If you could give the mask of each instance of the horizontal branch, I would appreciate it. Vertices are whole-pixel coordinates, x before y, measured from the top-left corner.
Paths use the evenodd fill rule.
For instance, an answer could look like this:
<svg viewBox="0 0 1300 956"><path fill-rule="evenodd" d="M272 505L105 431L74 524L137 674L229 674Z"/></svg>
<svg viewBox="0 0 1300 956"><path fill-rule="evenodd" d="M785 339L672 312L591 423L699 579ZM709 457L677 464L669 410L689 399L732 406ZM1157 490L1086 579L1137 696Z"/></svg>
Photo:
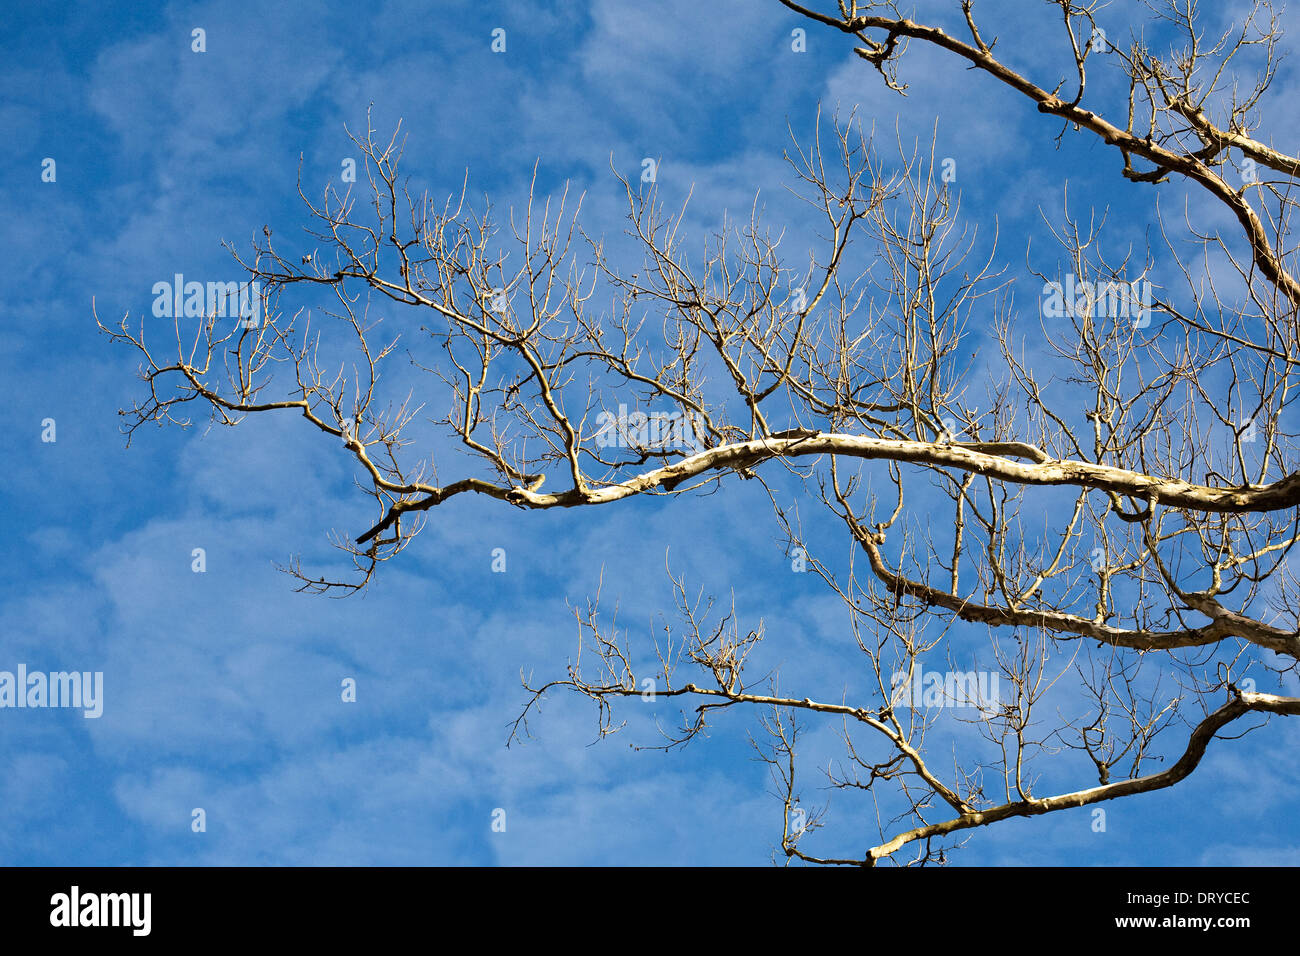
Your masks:
<svg viewBox="0 0 1300 956"><path fill-rule="evenodd" d="M1241 514L1271 512L1300 506L1300 471L1271 484L1222 487L1200 485L1173 478L1158 478L1111 466L1070 460L1055 460L1033 445L1018 443L943 443L884 439L842 434L816 434L804 437L755 439L710 449L611 485L547 493L520 487L507 487L476 479L463 480L414 501L404 501L393 506L382 521L357 541L363 543L388 526L403 512L427 510L466 490L484 494L527 508L541 509L602 504L658 489L672 490L680 483L714 471L750 468L770 459L830 455L944 467L1028 486L1071 486L1101 490L1169 507L1199 512ZM1029 462L1013 460L1009 455L1027 458Z"/></svg>
<svg viewBox="0 0 1300 956"><path fill-rule="evenodd" d="M876 543L857 529L858 538L867 554L872 571L892 593L904 593L922 600L927 606L947 609L965 621L990 625L1041 629L1052 633L1077 635L1114 646L1145 650L1168 650L1204 646L1232 638L1239 638L1280 654L1300 659L1300 634L1283 630L1225 608L1214 600L1197 600L1190 606L1211 619L1211 623L1201 627L1172 630L1158 630L1121 628L1055 609L1039 608L1026 609L982 604L930 585L910 579L888 567Z"/></svg>
<svg viewBox="0 0 1300 956"><path fill-rule="evenodd" d="M907 843L994 823L1008 818L1034 816L1059 810L1084 806L1132 795L1171 787L1191 774L1199 764L1216 733L1229 723L1252 711L1283 715L1300 715L1300 699L1260 693L1235 692L1234 697L1199 723L1192 733L1185 751L1177 762L1161 772L1066 794L1005 804L986 810L966 813L944 822L919 827L897 835L889 841L868 851L867 862L871 864L895 852Z"/></svg>
<svg viewBox="0 0 1300 956"><path fill-rule="evenodd" d="M958 816L942 822L923 825L898 834L886 842L867 851L865 859L833 859L812 857L796 850L791 851L806 861L829 864L874 865L909 843L987 825L1010 818L1032 816L1094 804L1146 792L1170 788L1194 772L1219 729L1250 712L1294 716L1300 715L1300 699L1231 689L1232 698L1200 722L1191 733L1183 755L1173 764L1161 772L1040 799L1026 799L977 810L931 774L920 754L872 712L859 707L795 698L700 687L690 682L677 689L656 691L656 697L696 696L721 698L732 704L781 707L835 715L859 721L885 735L931 787L958 812ZM598 699L607 696L639 696L643 692L636 687L583 685L579 680L556 680L533 692L534 702L554 686L570 686Z"/></svg>

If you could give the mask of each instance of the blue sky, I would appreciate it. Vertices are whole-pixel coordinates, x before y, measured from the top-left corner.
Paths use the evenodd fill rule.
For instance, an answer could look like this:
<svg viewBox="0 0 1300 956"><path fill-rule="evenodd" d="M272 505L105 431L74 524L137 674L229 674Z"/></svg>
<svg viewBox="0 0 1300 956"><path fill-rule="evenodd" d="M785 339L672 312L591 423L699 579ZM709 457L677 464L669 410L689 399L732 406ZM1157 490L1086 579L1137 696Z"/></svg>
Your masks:
<svg viewBox="0 0 1300 956"><path fill-rule="evenodd" d="M762 490L734 480L713 497L631 500L602 508L528 513L462 497L448 505L364 596L340 600L297 594L273 565L299 553L311 567L337 567L327 533L363 531L372 515L338 449L292 416L255 416L235 429L143 429L127 449L116 410L139 394L135 356L98 335L93 319L148 314L153 283L176 274L237 279L222 239L245 247L267 222L292 251L310 251L296 179L316 195L354 151L343 128L404 126L407 171L444 194L470 181L504 207L524 196L536 160L540 190L585 189L587 228L619 232L623 225L609 157L627 174L653 156L667 198L695 189L687 224L700 237L762 194L770 217L795 222L781 156L790 133L808 134L816 107L856 111L889 142L936 138L936 154L956 158L963 214L987 243L996 215L1000 257L1024 283L1025 243L1060 206L1067 180L1072 208L1110 208L1111 242L1141 241L1152 220L1154 191L1122 182L1116 158L1094 139L1066 134L994 84L918 46L902 62L910 96L891 94L841 38L799 21L774 2L566 3L317 4L306 14L287 5L79 3L6 7L0 39L4 284L7 345L0 353L4 461L0 669L104 671L105 715L96 721L62 710L0 710L0 864L765 864L780 839L780 806L745 740L753 719L728 713L708 738L669 755L630 748L656 742L648 718L675 715L671 705L632 703L626 732L597 744L592 706L574 697L550 697L527 745L504 746L524 699L519 670L557 677L577 645L572 611L600 582L635 637L671 602L664 564L767 624L767 661L802 695L838 699L854 680L855 652L839 607L810 575L792 575ZM979 831L955 863L1104 865L1300 863L1300 825L1289 811L1300 730L1279 721L1239 742L1215 745L1198 774L1173 790L1110 804L1105 834L1081 811ZM1003 4L978 5L1015 67L1056 77L1062 52L1046 12L1032 11L1019 27ZM875 841L871 809L832 797L831 835L854 852ZM835 753L838 725L811 724L808 760ZM1089 785L1084 762L1063 765L1062 783ZM1272 133L1294 139L1295 117L1283 109ZM807 53L791 52L791 29L808 27ZM1160 200L1179 210L1187 193L1171 183ZM357 703L340 702L342 678L357 678ZM491 573L493 548L507 549L508 573ZM1273 102L1297 87L1284 65ZM490 52L495 27L507 30L507 52ZM207 572L191 572L191 550L206 550ZM191 832L194 807L206 810L207 832ZM493 809L507 810L507 832L492 832ZM190 51L194 28L206 30L206 53ZM57 181L41 182L44 158L57 161ZM41 442L42 420L53 418L58 441ZM807 801L826 801L809 769ZM1037 307L1032 279L1020 301Z"/></svg>

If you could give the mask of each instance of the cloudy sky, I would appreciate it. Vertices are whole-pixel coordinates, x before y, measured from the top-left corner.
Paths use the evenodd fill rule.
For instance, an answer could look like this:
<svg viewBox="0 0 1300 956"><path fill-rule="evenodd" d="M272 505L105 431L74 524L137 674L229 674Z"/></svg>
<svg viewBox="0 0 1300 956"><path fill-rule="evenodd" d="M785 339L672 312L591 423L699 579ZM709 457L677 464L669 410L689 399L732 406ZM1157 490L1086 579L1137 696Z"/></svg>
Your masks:
<svg viewBox="0 0 1300 956"><path fill-rule="evenodd" d="M525 699L519 673L559 677L578 642L573 612L600 583L633 635L648 634L671 596L664 565L767 625L769 662L799 695L837 699L863 679L840 607L810 575L794 575L762 489L733 481L712 497L628 500L608 508L529 513L463 497L447 505L364 596L340 600L300 594L276 567L296 555L321 570L339 566L328 533L358 534L373 517L338 449L293 416L254 416L236 428L142 429L127 448L116 411L141 395L135 355L106 341L93 320L149 316L153 284L176 274L223 281L240 277L222 241L245 248L267 223L292 255L313 249L296 184L317 195L355 152L344 127L406 131L405 167L432 190L448 194L465 178L504 207L524 197L536 162L540 190L585 189L587 228L617 234L623 227L613 166L629 176L654 157L665 196L693 194L687 224L701 240L727 213L747 215L757 192L778 222L798 212L782 191L789 134L808 135L817 109L853 111L888 144L935 141L936 155L955 159L963 215L1023 283L1027 242L1063 204L1109 211L1113 242L1141 241L1152 219L1153 191L1121 180L1116 157L1094 139L1066 133L989 80L917 45L902 62L908 97L890 92L844 41L765 1L379 2L363 14L356 5L82 3L8 6L4 12L0 247L10 265L0 289L8 334L0 365L4 590L0 590L0 669L103 671L103 717L67 710L0 710L0 864L765 864L780 841L780 803L746 739L757 725L741 713L721 717L708 738L669 754L628 745L657 744L652 719L674 720L674 706L633 702L625 732L598 743L593 706L575 697L549 697L525 745L505 743ZM1277 721L1242 741L1214 746L1198 774L1173 790L1112 804L1103 834L1084 810L978 832L956 864L1300 863L1300 825L1289 812L1300 731ZM1049 10L1015 13L991 3L976 5L1009 62L1052 87L1066 52ZM832 806L831 847L860 853L877 835L869 804L838 803L810 773L805 800ZM834 754L838 724L808 727L808 759ZM1052 778L1072 789L1091 783L1082 757ZM1273 101L1285 104L1295 76L1284 65ZM930 4L939 23L952 24L956 4ZM1185 194L1173 183L1160 200L1180 209ZM491 571L493 548L509 555L506 574ZM357 702L341 701L343 679L356 679ZM808 27L805 51L792 49L795 28ZM206 553L205 573L191 570L194 548ZM1292 109L1272 131L1295 133ZM505 52L490 49L496 28L505 30ZM207 830L193 832L194 809L203 808ZM1032 280L1020 302L1037 308ZM1112 36L1131 26L1117 11Z"/></svg>

